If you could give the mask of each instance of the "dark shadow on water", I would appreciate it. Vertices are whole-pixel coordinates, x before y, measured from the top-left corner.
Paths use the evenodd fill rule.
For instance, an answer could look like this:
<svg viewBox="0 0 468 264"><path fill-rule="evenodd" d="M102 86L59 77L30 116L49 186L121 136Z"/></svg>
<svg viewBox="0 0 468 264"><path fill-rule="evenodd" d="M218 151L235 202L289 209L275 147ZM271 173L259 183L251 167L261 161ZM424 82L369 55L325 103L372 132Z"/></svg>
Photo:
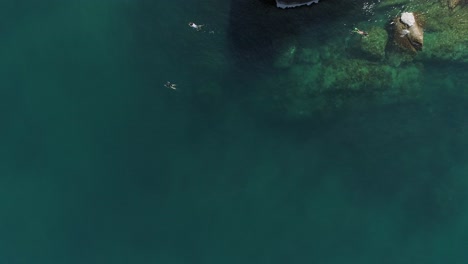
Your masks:
<svg viewBox="0 0 468 264"><path fill-rule="evenodd" d="M358 15L360 6L359 1L322 1L318 4L291 9L282 9L278 8L274 5L274 1L231 0L231 6L228 31L231 50L234 56L239 62L251 65L267 64L271 63L271 58L275 53L277 48L281 46L282 42L286 42L295 37L304 30L314 26L314 35L324 43L330 38L336 37L333 28L352 17L354 20Z"/></svg>

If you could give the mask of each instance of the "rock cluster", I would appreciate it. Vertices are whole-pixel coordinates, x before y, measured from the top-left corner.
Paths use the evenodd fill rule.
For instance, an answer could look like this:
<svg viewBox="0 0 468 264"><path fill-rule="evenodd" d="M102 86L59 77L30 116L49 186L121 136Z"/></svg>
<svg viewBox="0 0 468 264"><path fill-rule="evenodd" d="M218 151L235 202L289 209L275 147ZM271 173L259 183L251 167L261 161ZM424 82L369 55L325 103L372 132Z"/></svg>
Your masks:
<svg viewBox="0 0 468 264"><path fill-rule="evenodd" d="M281 114L289 119L304 118L336 112L349 108L364 107L374 104L380 105L419 99L423 93L422 89L424 68L426 64L432 65L436 62L462 63L465 67L468 62L468 25L464 19L468 17L468 8L465 0L457 1L444 0L445 6L436 1L414 0L408 6L407 1L388 0L375 7L380 12L394 15L395 6L401 5L403 9L415 12L403 12L383 25L376 24L365 21L355 24L358 28L366 31L368 35L350 34L348 38L332 38L324 43L314 43L308 46L302 42L292 39L287 41L288 45L282 46L278 45L277 56L273 65L279 73L274 77L269 76L259 82L255 87L266 87L257 89L258 93L254 100L258 100L270 110Z"/></svg>

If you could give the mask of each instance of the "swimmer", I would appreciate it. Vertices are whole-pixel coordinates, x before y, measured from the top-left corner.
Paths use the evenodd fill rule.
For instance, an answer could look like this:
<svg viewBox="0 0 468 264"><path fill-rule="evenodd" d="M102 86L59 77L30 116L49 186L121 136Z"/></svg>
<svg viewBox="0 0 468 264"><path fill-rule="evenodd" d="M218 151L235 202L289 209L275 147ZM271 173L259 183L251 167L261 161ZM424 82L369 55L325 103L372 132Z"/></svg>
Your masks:
<svg viewBox="0 0 468 264"><path fill-rule="evenodd" d="M167 81L165 85L164 86L171 89L175 90L177 89L176 87L177 85L168 81Z"/></svg>
<svg viewBox="0 0 468 264"><path fill-rule="evenodd" d="M193 28L197 30L198 31L200 31L204 25L198 25L193 22L189 22L188 25Z"/></svg>
<svg viewBox="0 0 468 264"><path fill-rule="evenodd" d="M368 35L368 33L364 31L357 29L359 28L354 28L354 30L352 32L359 34L365 37L369 36Z"/></svg>

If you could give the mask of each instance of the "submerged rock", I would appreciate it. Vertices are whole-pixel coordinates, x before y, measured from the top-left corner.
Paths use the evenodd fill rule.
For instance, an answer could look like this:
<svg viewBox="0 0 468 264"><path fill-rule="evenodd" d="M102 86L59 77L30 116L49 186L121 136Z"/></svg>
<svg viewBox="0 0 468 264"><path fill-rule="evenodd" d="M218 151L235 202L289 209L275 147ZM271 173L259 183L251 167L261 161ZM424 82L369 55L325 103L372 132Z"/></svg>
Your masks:
<svg viewBox="0 0 468 264"><path fill-rule="evenodd" d="M386 31L382 28L376 27L372 27L368 32L369 36L361 38L360 43L360 49L369 59L381 61L385 59L385 50L387 43L388 39L388 35Z"/></svg>
<svg viewBox="0 0 468 264"><path fill-rule="evenodd" d="M468 37L468 21L464 18L468 18L468 8L465 3L460 2L458 7L454 10L449 9L447 6L442 6L438 3L427 4L424 9L428 11L425 15L425 28L427 32L425 35L425 44L424 51L417 54L416 59L425 62L443 61L448 62L468 63Z"/></svg>
<svg viewBox="0 0 468 264"><path fill-rule="evenodd" d="M293 64L296 52L296 46L291 46L281 54L280 54L274 63L274 67L282 69L282 68L286 68L291 67L292 63Z"/></svg>
<svg viewBox="0 0 468 264"><path fill-rule="evenodd" d="M461 2L461 0L447 0L448 7L452 9L458 6Z"/></svg>
<svg viewBox="0 0 468 264"><path fill-rule="evenodd" d="M448 0L448 4L450 8L453 8L457 6L460 2L460 0Z"/></svg>
<svg viewBox="0 0 468 264"><path fill-rule="evenodd" d="M275 40L273 44L274 49L278 51L278 54L275 59L273 65L276 68L283 69L291 67L293 64L295 60L297 48L296 49L297 44L295 39L291 37L283 41L284 40Z"/></svg>
<svg viewBox="0 0 468 264"><path fill-rule="evenodd" d="M289 119L306 118L317 115L327 115L344 109L365 107L374 104L388 104L417 98L420 94L422 79L421 67L414 65L409 65L396 67L360 59L341 59L314 64L295 64L291 68L275 78L266 80L269 85L261 84L255 86L266 88L260 92L263 105L275 105L277 112Z"/></svg>
<svg viewBox="0 0 468 264"><path fill-rule="evenodd" d="M298 55L298 62L301 63L307 63L316 64L320 62L320 52L316 49L302 48Z"/></svg>

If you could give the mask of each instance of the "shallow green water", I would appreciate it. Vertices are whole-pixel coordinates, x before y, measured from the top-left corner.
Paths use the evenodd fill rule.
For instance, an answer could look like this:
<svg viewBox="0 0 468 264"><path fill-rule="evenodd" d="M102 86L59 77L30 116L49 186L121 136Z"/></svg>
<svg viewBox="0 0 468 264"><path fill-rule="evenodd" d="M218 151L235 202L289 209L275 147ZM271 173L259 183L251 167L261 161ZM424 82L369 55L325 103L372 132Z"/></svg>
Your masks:
<svg viewBox="0 0 468 264"><path fill-rule="evenodd" d="M157 1L54 1L42 2L22 0L0 4L1 50L0 123L0 263L9 263L280 263L465 263L468 258L468 196L468 121L466 64L426 65L424 73L425 92L419 101L356 110L319 120L287 121L251 98L258 80L275 75L268 66L269 49L263 48L270 34L285 35L277 25L260 22L277 12L258 3L210 1L187 1L183 4ZM296 31L290 31L304 41L324 45L339 34L347 34L350 26L364 18L386 17L349 5L340 15L338 20L328 7L323 13L313 9L301 9L298 14L314 11L321 15ZM186 26L189 21L206 23L206 30L197 33ZM162 86L168 80L179 84L176 92ZM244 27L249 23L260 23L257 27Z"/></svg>

